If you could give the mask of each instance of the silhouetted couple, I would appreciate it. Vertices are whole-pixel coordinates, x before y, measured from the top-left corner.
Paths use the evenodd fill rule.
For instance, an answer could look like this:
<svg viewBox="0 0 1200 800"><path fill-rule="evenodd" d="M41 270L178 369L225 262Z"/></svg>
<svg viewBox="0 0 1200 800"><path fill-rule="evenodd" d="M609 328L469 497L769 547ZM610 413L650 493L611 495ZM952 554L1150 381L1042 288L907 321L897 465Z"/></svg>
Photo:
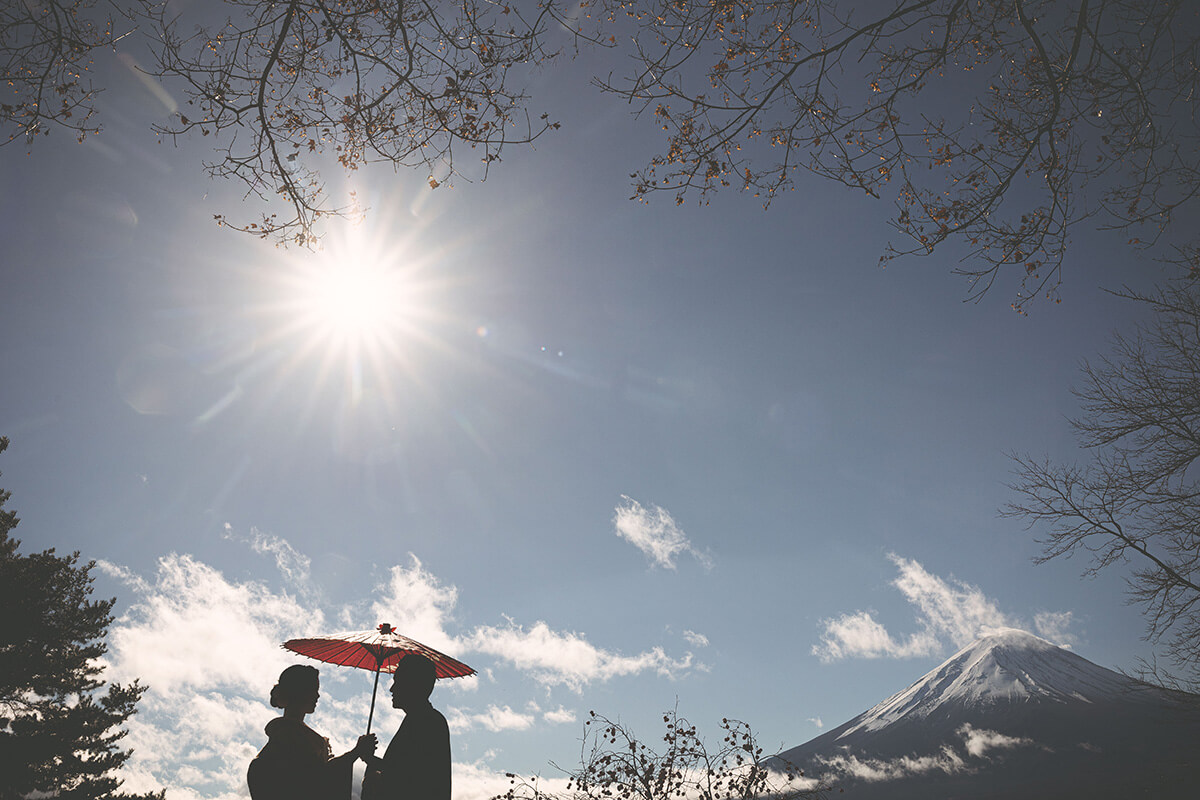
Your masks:
<svg viewBox="0 0 1200 800"><path fill-rule="evenodd" d="M314 711L319 694L319 672L311 666L297 665L285 669L271 693L271 704L285 712L266 726L268 742L249 766L248 783L253 800L350 800L353 762L361 758L367 765L362 788L362 800L450 800L451 786L449 733L445 718L428 701L435 682L435 666L428 658L413 654L402 659L395 670L391 690L394 707L405 711L405 719L381 759L373 755L377 742L374 734L362 735L353 750L334 758L328 740L304 724L304 716Z"/></svg>

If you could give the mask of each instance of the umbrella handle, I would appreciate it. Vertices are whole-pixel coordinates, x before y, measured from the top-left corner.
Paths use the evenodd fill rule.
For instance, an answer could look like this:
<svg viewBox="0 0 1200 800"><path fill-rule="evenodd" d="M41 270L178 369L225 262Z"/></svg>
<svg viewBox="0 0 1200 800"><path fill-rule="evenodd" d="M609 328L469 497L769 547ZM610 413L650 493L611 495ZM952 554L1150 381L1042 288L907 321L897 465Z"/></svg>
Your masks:
<svg viewBox="0 0 1200 800"><path fill-rule="evenodd" d="M375 677L372 697L368 722L366 733L370 734L373 719L373 715L375 704L381 666L380 664L375 672Z"/></svg>

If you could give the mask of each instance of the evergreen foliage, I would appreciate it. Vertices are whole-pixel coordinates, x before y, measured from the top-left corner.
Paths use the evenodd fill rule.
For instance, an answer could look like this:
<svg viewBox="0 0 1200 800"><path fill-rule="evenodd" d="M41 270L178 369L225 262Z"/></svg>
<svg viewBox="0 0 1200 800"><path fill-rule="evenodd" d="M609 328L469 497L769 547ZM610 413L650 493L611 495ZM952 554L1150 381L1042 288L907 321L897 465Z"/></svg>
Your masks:
<svg viewBox="0 0 1200 800"><path fill-rule="evenodd" d="M79 564L80 553L58 556L53 548L24 556L18 552L21 542L10 535L20 520L13 511L3 508L12 493L0 489L0 607L5 610L0 616L0 800L15 800L39 793L72 800L162 799L163 794L133 795L118 792L121 781L114 773L132 754L117 747L126 732L121 726L135 711L135 705L145 688L137 683L107 686L100 676L103 668L97 661L107 649L104 640L115 599L91 600L94 562ZM8 446L8 439L0 436L0 453Z"/></svg>

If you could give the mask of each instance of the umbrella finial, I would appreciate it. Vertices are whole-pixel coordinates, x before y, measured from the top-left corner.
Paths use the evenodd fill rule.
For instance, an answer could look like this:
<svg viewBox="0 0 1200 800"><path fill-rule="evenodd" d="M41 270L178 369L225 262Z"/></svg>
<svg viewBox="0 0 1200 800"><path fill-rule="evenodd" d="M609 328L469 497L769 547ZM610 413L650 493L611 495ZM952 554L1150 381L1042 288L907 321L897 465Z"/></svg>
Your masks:
<svg viewBox="0 0 1200 800"><path fill-rule="evenodd" d="M391 634L395 632L394 628L388 623L381 623L377 629L380 633L386 635Z"/></svg>

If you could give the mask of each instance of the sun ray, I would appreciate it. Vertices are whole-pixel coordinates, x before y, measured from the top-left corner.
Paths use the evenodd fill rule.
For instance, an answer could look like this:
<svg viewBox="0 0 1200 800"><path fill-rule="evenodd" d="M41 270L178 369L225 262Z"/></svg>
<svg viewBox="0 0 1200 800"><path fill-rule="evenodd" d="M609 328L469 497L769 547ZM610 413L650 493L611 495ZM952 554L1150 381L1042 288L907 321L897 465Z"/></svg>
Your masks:
<svg viewBox="0 0 1200 800"><path fill-rule="evenodd" d="M445 243L430 247L418 230L399 238L394 231L376 235L357 225L329 238L320 252L287 253L264 274L256 307L250 311L255 320L257 360L273 353L277 359L269 370L277 391L286 392L297 411L314 404L349 403L352 408L370 393L379 397L393 412L412 402L415 393L428 394L436 383L436 375L465 356L453 343L455 330L468 324L453 313L457 284L447 277Z"/></svg>

